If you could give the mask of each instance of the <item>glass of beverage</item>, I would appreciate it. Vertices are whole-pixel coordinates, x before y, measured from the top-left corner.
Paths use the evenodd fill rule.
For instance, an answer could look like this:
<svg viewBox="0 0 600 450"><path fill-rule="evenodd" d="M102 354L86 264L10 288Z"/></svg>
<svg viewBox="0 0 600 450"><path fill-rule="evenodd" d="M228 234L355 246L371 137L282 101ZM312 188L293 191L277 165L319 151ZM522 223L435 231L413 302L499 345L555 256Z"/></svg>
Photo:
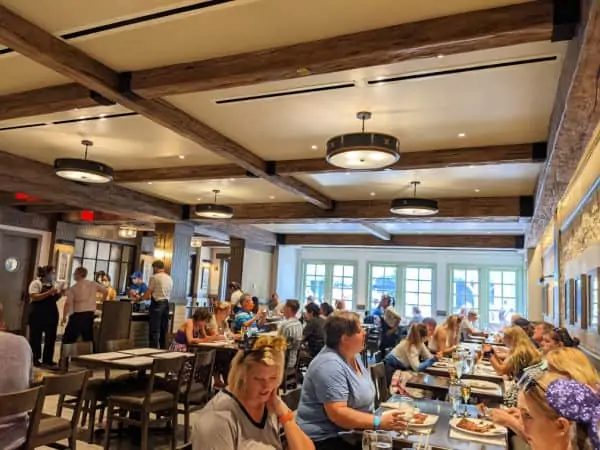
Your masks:
<svg viewBox="0 0 600 450"><path fill-rule="evenodd" d="M471 386L467 383L463 383L461 386L461 395L462 399L464 402L464 409L463 416L466 417L468 416L467 407L468 409L468 403L470 399L471 393Z"/></svg>
<svg viewBox="0 0 600 450"><path fill-rule="evenodd" d="M454 364L450 364L448 368L449 375L451 380L457 380L457 372L455 367Z"/></svg>
<svg viewBox="0 0 600 450"><path fill-rule="evenodd" d="M362 436L362 450L371 450L371 444L376 443L377 441L377 435L375 431L369 430L364 430Z"/></svg>
<svg viewBox="0 0 600 450"><path fill-rule="evenodd" d="M464 362L465 372L468 374L472 373L474 366L474 360L473 356L469 353L466 357Z"/></svg>
<svg viewBox="0 0 600 450"><path fill-rule="evenodd" d="M464 365L464 361L460 360L458 361L453 363L454 367L456 371L456 376L459 380L462 377L463 373Z"/></svg>
<svg viewBox="0 0 600 450"><path fill-rule="evenodd" d="M376 442L374 447L373 443L370 450L381 449L389 449L393 448L393 439L391 433L387 431L379 430L376 433L377 437Z"/></svg>
<svg viewBox="0 0 600 450"><path fill-rule="evenodd" d="M451 380L449 384L448 396L451 404L452 410L452 416L456 418L459 414L461 402L461 387L460 383L456 380Z"/></svg>

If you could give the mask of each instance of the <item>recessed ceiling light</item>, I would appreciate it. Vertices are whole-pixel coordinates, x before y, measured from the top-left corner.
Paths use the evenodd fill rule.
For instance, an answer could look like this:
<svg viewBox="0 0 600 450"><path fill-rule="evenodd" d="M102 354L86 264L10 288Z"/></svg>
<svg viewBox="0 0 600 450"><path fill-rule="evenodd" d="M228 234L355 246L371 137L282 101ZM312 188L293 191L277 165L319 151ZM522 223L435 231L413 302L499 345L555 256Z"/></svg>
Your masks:
<svg viewBox="0 0 600 450"><path fill-rule="evenodd" d="M345 172L345 175L349 176L350 174L350 172Z"/></svg>
<svg viewBox="0 0 600 450"><path fill-rule="evenodd" d="M459 133L458 136L459 138L463 138L467 136L466 135L465 133Z"/></svg>
<svg viewBox="0 0 600 450"><path fill-rule="evenodd" d="M276 198L276 197L271 195L272 196L268 196L270 197L268 198L272 200Z"/></svg>
<svg viewBox="0 0 600 450"><path fill-rule="evenodd" d="M480 191L480 189L475 189L474 192L479 193Z"/></svg>
<svg viewBox="0 0 600 450"><path fill-rule="evenodd" d="M473 165L469 165L468 168L470 169L472 169L476 166Z"/></svg>
<svg viewBox="0 0 600 450"><path fill-rule="evenodd" d="M153 184L153 182L149 182L146 184L151 185Z"/></svg>
<svg viewBox="0 0 600 450"><path fill-rule="evenodd" d="M370 196L374 196L377 194L375 192L371 192L370 195Z"/></svg>
<svg viewBox="0 0 600 450"><path fill-rule="evenodd" d="M199 197L195 200L200 201L202 200L202 197Z"/></svg>
<svg viewBox="0 0 600 450"><path fill-rule="evenodd" d="M178 158L181 159L185 159L185 155L178 155Z"/></svg>
<svg viewBox="0 0 600 450"><path fill-rule="evenodd" d="M313 145L312 144L311 149L316 150L318 149L318 146L317 145Z"/></svg>
<svg viewBox="0 0 600 450"><path fill-rule="evenodd" d="M437 57L439 59L444 58L444 55L442 54L438 54Z"/></svg>
<svg viewBox="0 0 600 450"><path fill-rule="evenodd" d="M108 115L106 114L102 113L104 114L99 114L99 117L102 118L106 117Z"/></svg>

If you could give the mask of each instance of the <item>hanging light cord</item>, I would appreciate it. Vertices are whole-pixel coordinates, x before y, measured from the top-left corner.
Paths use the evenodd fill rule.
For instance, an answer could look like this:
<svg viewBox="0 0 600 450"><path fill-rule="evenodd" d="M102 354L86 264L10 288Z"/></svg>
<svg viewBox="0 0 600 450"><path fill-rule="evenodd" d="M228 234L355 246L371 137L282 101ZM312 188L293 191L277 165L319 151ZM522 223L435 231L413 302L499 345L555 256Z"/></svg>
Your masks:
<svg viewBox="0 0 600 450"><path fill-rule="evenodd" d="M214 204L217 204L217 196L220 192L220 190L213 190L214 196Z"/></svg>
<svg viewBox="0 0 600 450"><path fill-rule="evenodd" d="M88 150L89 144L84 144L85 146L84 156L84 160L87 160L88 154Z"/></svg>

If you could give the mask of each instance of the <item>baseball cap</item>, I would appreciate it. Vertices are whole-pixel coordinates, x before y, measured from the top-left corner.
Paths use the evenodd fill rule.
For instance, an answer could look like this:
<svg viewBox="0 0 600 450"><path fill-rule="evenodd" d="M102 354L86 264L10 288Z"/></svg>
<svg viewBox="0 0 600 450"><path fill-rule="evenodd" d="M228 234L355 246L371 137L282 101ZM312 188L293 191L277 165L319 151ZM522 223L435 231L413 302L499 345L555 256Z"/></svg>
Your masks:
<svg viewBox="0 0 600 450"><path fill-rule="evenodd" d="M139 271L137 271L133 273L130 277L131 278L141 278L139 279L143 278L143 276L141 272Z"/></svg>

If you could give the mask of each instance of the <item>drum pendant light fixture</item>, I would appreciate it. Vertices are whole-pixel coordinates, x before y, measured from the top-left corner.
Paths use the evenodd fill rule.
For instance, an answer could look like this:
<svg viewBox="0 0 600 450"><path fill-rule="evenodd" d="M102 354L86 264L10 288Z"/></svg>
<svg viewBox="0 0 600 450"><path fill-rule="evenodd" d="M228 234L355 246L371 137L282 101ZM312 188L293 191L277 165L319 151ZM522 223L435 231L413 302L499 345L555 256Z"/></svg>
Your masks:
<svg viewBox="0 0 600 450"><path fill-rule="evenodd" d="M439 211L438 206L438 202L434 200L419 198L416 197L416 192L417 186L421 183L418 181L414 181L410 184L413 185L413 198L400 198L392 200L390 210L392 214L408 216L431 216L437 214Z"/></svg>
<svg viewBox="0 0 600 450"><path fill-rule="evenodd" d="M204 218L217 219L229 219L233 217L233 208L229 206L217 204L217 196L220 192L220 190L213 190L215 198L214 203L210 204L200 204L196 205L194 212L196 216Z"/></svg>
<svg viewBox="0 0 600 450"><path fill-rule="evenodd" d="M68 158L60 158L55 160L54 165L55 172L58 176L69 180L92 184L98 184L107 183L113 180L113 169L107 165L99 162L87 159L88 148L93 146L93 142L88 140L82 140L81 144L85 146L84 159Z"/></svg>
<svg viewBox="0 0 600 450"><path fill-rule="evenodd" d="M365 131L365 121L370 119L372 116L371 112L362 111L357 113L357 118L362 121L362 131L358 133L350 133L337 136L328 140L327 147L326 161L330 164L339 167L350 170L372 170L385 168L397 162L400 158L399 143L398 139L393 136L385 134Z"/></svg>

